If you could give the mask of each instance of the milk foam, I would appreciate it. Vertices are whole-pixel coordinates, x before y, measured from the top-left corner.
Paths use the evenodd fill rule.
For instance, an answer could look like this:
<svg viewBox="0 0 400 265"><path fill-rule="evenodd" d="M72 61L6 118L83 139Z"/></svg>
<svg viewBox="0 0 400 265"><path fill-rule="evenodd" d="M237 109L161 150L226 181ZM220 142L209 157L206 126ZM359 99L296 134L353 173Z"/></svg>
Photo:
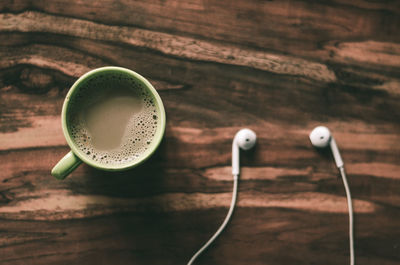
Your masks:
<svg viewBox="0 0 400 265"><path fill-rule="evenodd" d="M69 130L73 140L76 145L85 155L89 159L107 166L129 164L135 160L139 159L148 149L152 143L157 130L160 116L153 97L144 86L127 75L115 73L111 74L106 74L91 79L79 90L77 94L72 96L70 104L71 111L68 117ZM115 148L104 150L97 148L93 141L93 137L88 129L88 126L84 118L85 107L93 103L97 99L94 95L108 90L112 92L114 87L125 87L135 92L137 97L141 100L142 106L140 111L133 113L127 122L124 132L119 145Z"/></svg>

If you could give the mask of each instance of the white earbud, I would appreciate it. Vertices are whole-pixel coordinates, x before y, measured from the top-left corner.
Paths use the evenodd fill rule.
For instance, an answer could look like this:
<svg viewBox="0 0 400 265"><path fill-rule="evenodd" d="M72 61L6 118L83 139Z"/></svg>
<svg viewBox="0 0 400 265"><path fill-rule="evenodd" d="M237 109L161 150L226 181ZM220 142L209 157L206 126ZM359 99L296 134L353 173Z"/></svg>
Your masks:
<svg viewBox="0 0 400 265"><path fill-rule="evenodd" d="M199 255L205 251L210 245L221 233L228 223L231 217L236 203L238 186L238 176L240 171L239 166L239 148L242 148L244 150L249 150L255 145L256 141L256 134L252 130L248 129L242 129L238 132L237 132L234 138L232 146L232 162L233 184L233 191L231 203L228 213L223 222L215 233L205 244L205 245L198 250L188 263L188 265L192 265Z"/></svg>
<svg viewBox="0 0 400 265"><path fill-rule="evenodd" d="M342 159L338 148L337 145L328 128L323 126L319 126L315 128L312 131L309 136L311 142L315 147L322 148L326 147L329 145L333 154L334 159L337 167L340 168L344 166L343 160Z"/></svg>
<svg viewBox="0 0 400 265"><path fill-rule="evenodd" d="M336 143L328 128L323 126L318 126L310 133L309 137L311 142L315 147L322 148L326 147L329 145L332 151L335 162L339 170L342 177L344 186L346 193L349 212L349 235L350 257L350 265L355 265L354 242L354 232L353 211L351 195L345 171L343 162L339 151Z"/></svg>
<svg viewBox="0 0 400 265"><path fill-rule="evenodd" d="M252 148L255 145L256 141L256 136L255 132L251 130L246 128L247 129L242 129L236 133L236 134L233 141L232 148L232 174L235 176L239 175L240 171L240 169L239 148L243 149L244 150L248 150Z"/></svg>

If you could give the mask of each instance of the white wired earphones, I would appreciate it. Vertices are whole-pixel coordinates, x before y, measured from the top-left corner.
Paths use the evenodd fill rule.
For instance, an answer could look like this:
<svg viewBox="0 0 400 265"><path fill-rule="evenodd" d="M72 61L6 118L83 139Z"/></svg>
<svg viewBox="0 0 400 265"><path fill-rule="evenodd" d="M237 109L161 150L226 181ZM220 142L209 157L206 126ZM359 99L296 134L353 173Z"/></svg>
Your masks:
<svg viewBox="0 0 400 265"><path fill-rule="evenodd" d="M248 129L242 129L237 132L233 140L232 149L232 163L233 185L233 193L230 208L227 215L225 219L221 225L215 233L205 244L205 245L198 250L188 263L188 265L192 265L196 258L203 253L205 249L207 249L212 242L218 237L226 226L230 219L232 215L236 202L237 194L238 178L240 173L239 148L244 150L248 150L255 146L256 140L256 134L252 130Z"/></svg>
<svg viewBox="0 0 400 265"><path fill-rule="evenodd" d="M350 264L354 265L355 260L354 253L354 241L353 236L354 238L353 219L353 212L351 195L345 172L343 160L342 160L337 144L328 128L323 126L318 126L310 133L309 137L311 142L315 147L319 148L323 148L329 146L332 151L335 162L339 170L342 177L346 193L349 213L349 233L350 255Z"/></svg>

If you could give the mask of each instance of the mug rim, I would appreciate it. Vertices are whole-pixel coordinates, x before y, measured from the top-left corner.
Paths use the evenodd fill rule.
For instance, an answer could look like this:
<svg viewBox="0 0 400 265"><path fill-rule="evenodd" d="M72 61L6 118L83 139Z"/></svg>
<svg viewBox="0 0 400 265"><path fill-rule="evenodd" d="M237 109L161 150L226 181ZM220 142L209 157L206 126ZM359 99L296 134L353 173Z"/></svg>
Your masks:
<svg viewBox="0 0 400 265"><path fill-rule="evenodd" d="M103 67L97 68L87 72L78 78L71 87L68 92L64 101L62 109L62 128L64 136L72 152L83 162L95 168L107 171L118 171L127 170L143 163L154 154L161 142L165 133L166 121L166 116L164 106L160 96L156 90L148 80L141 75L134 71L123 67L111 66L107 66ZM84 155L82 155L80 150L73 141L68 130L67 115L69 103L73 94L78 88L81 83L89 77L103 71L107 71L111 70L123 72L132 76L143 83L155 99L160 112L159 124L157 124L161 129L158 137L150 148L152 149L138 159L125 164L117 165L113 164L108 167L89 159Z"/></svg>

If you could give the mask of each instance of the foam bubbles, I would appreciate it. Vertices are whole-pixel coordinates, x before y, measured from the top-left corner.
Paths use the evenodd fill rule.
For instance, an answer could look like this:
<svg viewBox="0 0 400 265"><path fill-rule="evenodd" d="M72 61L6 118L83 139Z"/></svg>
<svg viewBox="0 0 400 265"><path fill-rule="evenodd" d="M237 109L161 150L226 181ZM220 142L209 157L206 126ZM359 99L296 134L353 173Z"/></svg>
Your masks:
<svg viewBox="0 0 400 265"><path fill-rule="evenodd" d="M157 131L157 122L160 116L159 111L155 105L155 100L151 94L142 85L126 74L107 73L94 77L88 80L75 95L73 95L69 104L70 108L68 119L68 128L75 144L88 159L107 166L129 164L143 156L149 149L153 141ZM94 147L90 133L88 130L82 115L82 105L90 105L94 94L103 89L109 89L117 86L128 86L133 90L137 91L143 104L141 111L134 113L128 122L119 147L111 150L99 150Z"/></svg>

